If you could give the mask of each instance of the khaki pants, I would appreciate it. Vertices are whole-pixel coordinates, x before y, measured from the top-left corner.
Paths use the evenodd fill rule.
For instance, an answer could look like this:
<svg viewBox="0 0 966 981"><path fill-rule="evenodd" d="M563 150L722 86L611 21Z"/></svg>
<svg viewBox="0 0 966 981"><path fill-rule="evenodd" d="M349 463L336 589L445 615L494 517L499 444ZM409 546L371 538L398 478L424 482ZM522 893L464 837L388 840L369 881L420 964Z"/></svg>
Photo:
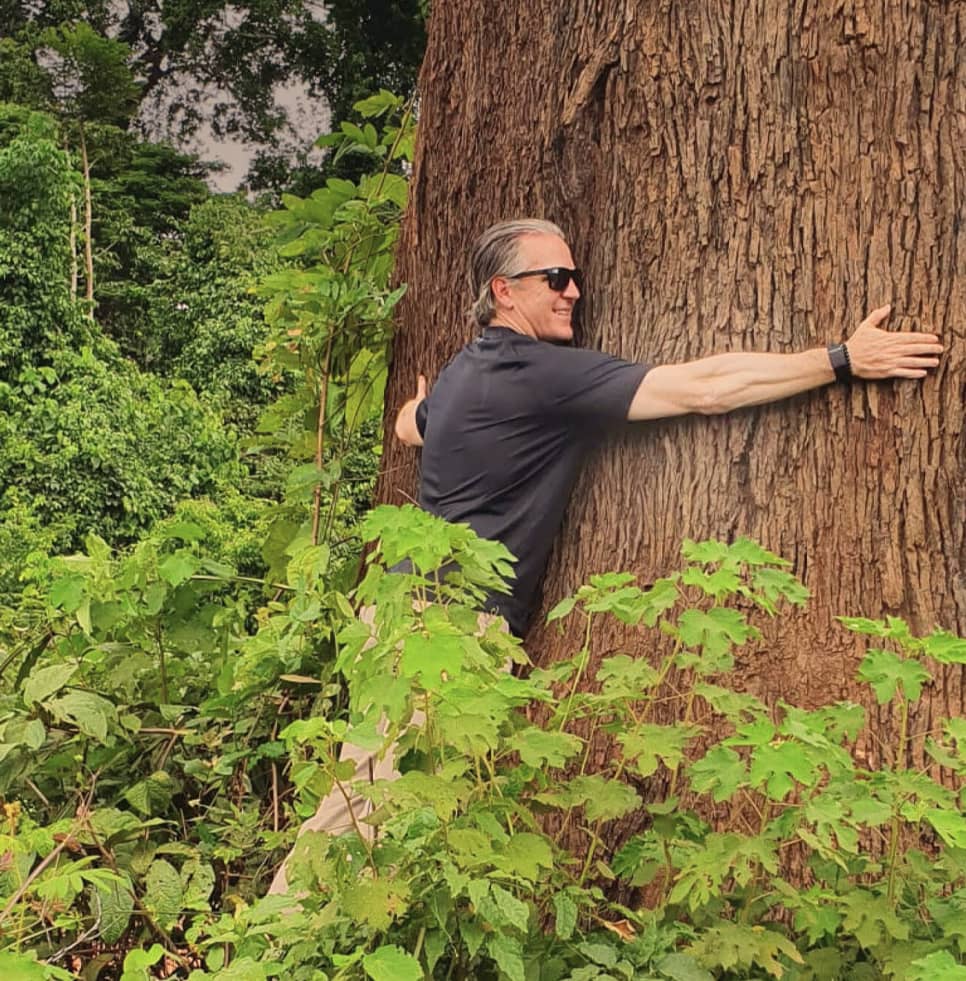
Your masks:
<svg viewBox="0 0 966 981"><path fill-rule="evenodd" d="M340 753L339 762L352 761L356 766L351 782L343 782L344 793L336 786L321 802L315 815L301 824L297 838L308 832L324 832L331 836L339 836L355 829L357 824L362 834L371 841L376 830L363 821L373 812L373 803L356 793L354 788L363 783L371 784L378 780L396 780L400 775L395 766L396 746L392 745L381 759L369 751L344 743ZM268 891L269 895L286 894L288 890L286 868L291 852L277 871ZM498 618L493 615L481 613L478 620L478 629L481 634ZM373 622L374 608L368 607L360 611L359 618L370 626ZM413 713L413 724L421 725L425 717L418 711ZM510 670L513 664L507 661L506 670ZM505 621L502 628L507 631Z"/></svg>

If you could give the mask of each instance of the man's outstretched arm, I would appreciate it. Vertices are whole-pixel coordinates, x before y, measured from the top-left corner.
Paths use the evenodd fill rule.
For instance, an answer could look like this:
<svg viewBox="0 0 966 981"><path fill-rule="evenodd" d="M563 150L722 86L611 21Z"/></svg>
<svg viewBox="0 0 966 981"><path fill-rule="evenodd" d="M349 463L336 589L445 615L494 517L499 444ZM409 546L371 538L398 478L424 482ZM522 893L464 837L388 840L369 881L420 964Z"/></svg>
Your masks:
<svg viewBox="0 0 966 981"><path fill-rule="evenodd" d="M818 348L795 354L747 353L722 354L678 365L661 365L650 370L637 390L628 412L629 420L656 419L690 413L717 414L786 398L831 382L835 377L827 349ZM942 346L935 334L888 332L877 327L888 317L891 307L885 306L873 311L860 325L847 342L853 376L864 379L921 378L938 365Z"/></svg>
<svg viewBox="0 0 966 981"><path fill-rule="evenodd" d="M426 377L420 374L417 381L417 393L415 397L407 401L400 409L395 422L395 434L404 444L412 446L423 446L423 440L416 421L416 412L419 405L427 397Z"/></svg>

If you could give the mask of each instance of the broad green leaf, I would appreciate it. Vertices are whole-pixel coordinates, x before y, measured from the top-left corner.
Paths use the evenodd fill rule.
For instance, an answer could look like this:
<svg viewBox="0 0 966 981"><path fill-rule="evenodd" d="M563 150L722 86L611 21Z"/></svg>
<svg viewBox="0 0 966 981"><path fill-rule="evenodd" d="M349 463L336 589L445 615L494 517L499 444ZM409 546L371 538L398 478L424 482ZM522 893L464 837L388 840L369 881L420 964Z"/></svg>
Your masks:
<svg viewBox="0 0 966 981"><path fill-rule="evenodd" d="M787 740L775 742L754 748L749 773L749 780L753 787L763 787L771 800L783 800L794 788L796 781L810 786L817 777L818 766L805 747L794 741Z"/></svg>
<svg viewBox="0 0 966 981"><path fill-rule="evenodd" d="M200 559L187 549L181 549L166 557L158 566L158 575L172 586L179 586L197 572L200 567Z"/></svg>
<svg viewBox="0 0 966 981"><path fill-rule="evenodd" d="M839 904L847 911L842 927L853 934L863 948L868 949L882 943L891 943L897 940L908 940L910 927L908 922L900 919L885 896L878 896L864 889L857 888L839 897Z"/></svg>
<svg viewBox="0 0 966 981"><path fill-rule="evenodd" d="M378 93L368 97L353 104L353 109L364 118L369 119L377 117L387 112L400 108L404 101L398 96L384 89L380 89Z"/></svg>
<svg viewBox="0 0 966 981"><path fill-rule="evenodd" d="M698 542L686 538L681 547L682 556L689 562L703 564L720 563L728 557L728 547L725 543L714 540L709 540Z"/></svg>
<svg viewBox="0 0 966 981"><path fill-rule="evenodd" d="M173 796L178 791L178 786L168 773L163 770L159 770L132 785L124 791L124 797L138 812L147 817L165 812Z"/></svg>
<svg viewBox="0 0 966 981"><path fill-rule="evenodd" d="M134 898L133 887L127 875L122 874L122 878L105 885L99 886L94 889L95 902L100 912L100 937L107 944L115 944L128 928L134 909Z"/></svg>
<svg viewBox="0 0 966 981"><path fill-rule="evenodd" d="M161 960L164 954L164 949L160 944L154 943L147 949L133 949L129 951L124 960L123 965L124 972L121 981L143 981L147 976L146 971Z"/></svg>
<svg viewBox="0 0 966 981"><path fill-rule="evenodd" d="M674 769L683 759L687 744L701 733L698 727L679 724L666 726L650 723L640 723L631 730L622 733L617 737L623 748L625 758L634 762L634 769L642 776L651 776L657 769L659 759L670 769Z"/></svg>
<svg viewBox="0 0 966 981"><path fill-rule="evenodd" d="M410 677L419 676L420 682L423 686L432 689L438 688L441 683L441 677L444 672L451 678L457 677L462 671L464 656L462 638L453 635L437 634L426 636L420 632L409 635L404 642L400 665L404 674Z"/></svg>
<svg viewBox="0 0 966 981"><path fill-rule="evenodd" d="M688 567L682 575L682 581L684 585L695 586L707 595L720 599L737 591L740 584L739 577L732 569L720 568L709 574L696 567Z"/></svg>
<svg viewBox="0 0 966 981"><path fill-rule="evenodd" d="M561 940L569 940L573 935L577 921L577 906L566 892L553 892L553 901L555 920L555 933Z"/></svg>
<svg viewBox="0 0 966 981"><path fill-rule="evenodd" d="M698 792L711 794L714 802L722 802L729 799L741 785L747 781L748 777L746 766L741 758L734 750L717 744L707 752L705 756L691 764L688 771L692 787Z"/></svg>
<svg viewBox="0 0 966 981"><path fill-rule="evenodd" d="M943 950L934 952L923 958L913 961L911 966L912 970L907 976L909 981L966 981L966 966L958 962L950 951Z"/></svg>
<svg viewBox="0 0 966 981"><path fill-rule="evenodd" d="M547 766L552 767L561 767L581 750L582 743L579 737L569 733L557 731L546 731L534 726L525 729L515 734L513 745L518 752L523 763L535 767Z"/></svg>
<svg viewBox="0 0 966 981"><path fill-rule="evenodd" d="M914 701L920 697L922 685L931 679L931 675L918 660L903 658L891 651L876 649L870 649L861 662L858 677L872 686L878 703L885 704L891 701L900 687L905 698Z"/></svg>
<svg viewBox="0 0 966 981"><path fill-rule="evenodd" d="M614 948L605 944L587 941L577 945L577 948L580 953L594 963L603 967L612 968L616 966L618 961L618 955Z"/></svg>
<svg viewBox="0 0 966 981"><path fill-rule="evenodd" d="M50 604L56 608L62 609L67 613L73 613L80 604L84 596L86 584L86 580L83 576L73 573L65 576L55 581L50 590Z"/></svg>
<svg viewBox="0 0 966 981"><path fill-rule="evenodd" d="M363 968L371 981L423 981L423 972L417 960L397 945L383 945L363 958Z"/></svg>
<svg viewBox="0 0 966 981"><path fill-rule="evenodd" d="M361 879L350 885L343 891L340 901L341 910L360 924L365 924L377 931L386 931L396 917L404 913L408 907L409 887L406 882L384 878L375 879Z"/></svg>
<svg viewBox="0 0 966 981"><path fill-rule="evenodd" d="M38 702L42 702L62 688L78 670L78 664L62 663L33 670L24 683L22 693L25 704L29 706Z"/></svg>
<svg viewBox="0 0 966 981"><path fill-rule="evenodd" d="M180 875L172 864L163 859L153 861L145 878L145 887L144 904L163 928L169 930L174 926L183 909L183 896Z"/></svg>
<svg viewBox="0 0 966 981"><path fill-rule="evenodd" d="M771 604L776 603L781 599L797 606L805 605L810 596L810 592L795 576L788 572L771 568L759 568L751 576L752 589L758 592Z"/></svg>
<svg viewBox="0 0 966 981"><path fill-rule="evenodd" d="M620 781L610 780L599 776L577 777L572 783L580 793L586 793L587 797L585 812L588 821L606 821L621 817L640 807L642 803L636 791L627 784Z"/></svg>
<svg viewBox="0 0 966 981"><path fill-rule="evenodd" d="M658 679L658 672L643 658L632 658L624 653L603 659L597 672L597 680L602 683L602 694L611 697L639 699L649 692Z"/></svg>
<svg viewBox="0 0 966 981"><path fill-rule="evenodd" d="M22 745L34 750L40 749L46 741L46 729L40 719L31 719L24 716L19 716L0 726L1 737L0 744L11 747Z"/></svg>
<svg viewBox="0 0 966 981"><path fill-rule="evenodd" d="M926 653L940 663L949 664L966 664L966 640L944 630L938 629L923 640L923 648Z"/></svg>
<svg viewBox="0 0 966 981"><path fill-rule="evenodd" d="M966 849L966 817L953 811L936 809L925 812L925 818L948 846L960 849Z"/></svg>
<svg viewBox="0 0 966 981"><path fill-rule="evenodd" d="M546 617L546 622L550 623L568 616L575 606L577 602L577 598L573 595L562 600L549 611Z"/></svg>
<svg viewBox="0 0 966 981"><path fill-rule="evenodd" d="M530 912L528 905L516 898L511 892L495 883L491 883L488 896L479 904L478 912L495 927L510 926L524 934L528 931Z"/></svg>
<svg viewBox="0 0 966 981"><path fill-rule="evenodd" d="M553 856L548 840L542 836L527 832L521 832L513 835L494 860L494 864L503 871L535 881L539 880L541 869L553 869Z"/></svg>
<svg viewBox="0 0 966 981"><path fill-rule="evenodd" d="M524 967L522 943L517 938L500 933L490 935L487 941L487 950L501 971L501 978L505 976L508 981L525 981L526 977Z"/></svg>
<svg viewBox="0 0 966 981"><path fill-rule="evenodd" d="M56 719L75 725L84 734L103 742L107 740L109 725L117 722L116 707L108 700L92 692L80 690L71 690L61 697L48 701L46 707Z"/></svg>
<svg viewBox="0 0 966 981"><path fill-rule="evenodd" d="M704 682L698 682L694 687L695 694L705 700L714 711L737 723L748 718L756 718L767 714L768 709L762 701L754 696Z"/></svg>
<svg viewBox="0 0 966 981"><path fill-rule="evenodd" d="M686 954L680 953L671 953L662 958L656 965L662 976L673 981L714 981L713 975L700 966L693 958Z"/></svg>
<svg viewBox="0 0 966 981"><path fill-rule="evenodd" d="M16 953L10 950L1 950L0 955L0 975L9 981L71 981L75 975L58 967L45 964L37 961L34 954L26 954Z"/></svg>
<svg viewBox="0 0 966 981"><path fill-rule="evenodd" d="M689 647L701 647L705 653L715 656L728 652L733 645L740 645L758 636L758 632L747 623L743 614L736 610L716 607L706 612L694 609L685 610L678 623L679 635L683 643Z"/></svg>

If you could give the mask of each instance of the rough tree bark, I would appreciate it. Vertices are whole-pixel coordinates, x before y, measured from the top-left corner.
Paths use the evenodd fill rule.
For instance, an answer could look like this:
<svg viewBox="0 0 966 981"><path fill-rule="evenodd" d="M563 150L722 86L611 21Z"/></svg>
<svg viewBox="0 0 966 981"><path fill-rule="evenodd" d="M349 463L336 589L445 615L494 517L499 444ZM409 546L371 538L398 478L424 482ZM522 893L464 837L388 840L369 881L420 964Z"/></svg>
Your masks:
<svg viewBox="0 0 966 981"><path fill-rule="evenodd" d="M789 559L814 594L809 610L768 627L765 647L742 661L738 672L749 691L809 706L849 696L866 702L874 725L887 732L892 722L853 682L863 645L837 626L835 614L902 615L923 631L937 624L966 634L966 430L966 54L966 5L957 2L787 0L648 2L637 0L494 0L435 3L421 82L420 134L411 205L399 249L398 276L411 285L403 305L387 402L387 420L414 390L417 370L433 376L471 334L465 320L464 256L471 239L493 220L522 215L549 217L563 226L589 282L582 342L626 358L660 363L731 350L792 351L842 339L872 306L893 303L892 327L937 330L948 347L941 369L928 381L832 387L782 404L723 417L644 425L612 442L587 469L577 488L545 582L545 610L596 571L627 568L646 582L676 567L681 539L748 535ZM966 692L961 670L945 669L921 704L914 728L928 730L936 716L963 714ZM418 457L388 437L379 499L397 503L415 493ZM536 628L527 640L532 658L543 663L580 646L578 638ZM616 630L598 641L602 652L630 642Z"/></svg>

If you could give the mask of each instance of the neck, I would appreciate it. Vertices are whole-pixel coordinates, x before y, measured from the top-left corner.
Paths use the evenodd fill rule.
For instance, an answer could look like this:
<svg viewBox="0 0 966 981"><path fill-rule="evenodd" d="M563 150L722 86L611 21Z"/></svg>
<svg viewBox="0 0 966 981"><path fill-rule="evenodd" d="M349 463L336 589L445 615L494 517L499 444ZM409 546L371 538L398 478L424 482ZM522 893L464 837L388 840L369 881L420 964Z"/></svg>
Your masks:
<svg viewBox="0 0 966 981"><path fill-rule="evenodd" d="M519 334L527 336L536 339L535 333L527 325L519 324L512 316L497 314L487 326L502 327L509 329Z"/></svg>

